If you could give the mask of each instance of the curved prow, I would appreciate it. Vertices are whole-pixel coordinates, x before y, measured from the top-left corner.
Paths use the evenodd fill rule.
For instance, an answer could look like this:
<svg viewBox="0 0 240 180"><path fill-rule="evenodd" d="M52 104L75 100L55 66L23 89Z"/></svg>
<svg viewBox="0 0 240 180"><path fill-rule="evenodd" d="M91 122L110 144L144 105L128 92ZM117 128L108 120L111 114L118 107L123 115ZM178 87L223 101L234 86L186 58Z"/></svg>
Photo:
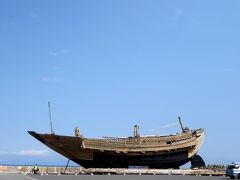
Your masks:
<svg viewBox="0 0 240 180"><path fill-rule="evenodd" d="M28 132L31 136L36 137L36 134L38 134L34 131L28 131Z"/></svg>
<svg viewBox="0 0 240 180"><path fill-rule="evenodd" d="M41 142L45 144L45 140L40 137L39 134L34 131L28 131L29 134Z"/></svg>

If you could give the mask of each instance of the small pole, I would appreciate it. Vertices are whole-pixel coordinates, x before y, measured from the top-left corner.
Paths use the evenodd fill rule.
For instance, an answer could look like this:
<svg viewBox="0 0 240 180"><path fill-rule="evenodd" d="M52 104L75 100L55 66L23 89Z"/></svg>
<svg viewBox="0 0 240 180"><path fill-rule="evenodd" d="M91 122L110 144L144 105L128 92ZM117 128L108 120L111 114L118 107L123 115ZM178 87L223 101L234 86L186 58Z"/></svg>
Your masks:
<svg viewBox="0 0 240 180"><path fill-rule="evenodd" d="M180 127L181 125L182 132L184 132L184 130L181 120L180 116L178 116Z"/></svg>
<svg viewBox="0 0 240 180"><path fill-rule="evenodd" d="M50 125L51 129L51 133L54 134L52 125L51 114L50 102L48 101L49 115Z"/></svg>
<svg viewBox="0 0 240 180"><path fill-rule="evenodd" d="M64 171L64 175L65 174L69 164L70 160L69 158L68 161Z"/></svg>

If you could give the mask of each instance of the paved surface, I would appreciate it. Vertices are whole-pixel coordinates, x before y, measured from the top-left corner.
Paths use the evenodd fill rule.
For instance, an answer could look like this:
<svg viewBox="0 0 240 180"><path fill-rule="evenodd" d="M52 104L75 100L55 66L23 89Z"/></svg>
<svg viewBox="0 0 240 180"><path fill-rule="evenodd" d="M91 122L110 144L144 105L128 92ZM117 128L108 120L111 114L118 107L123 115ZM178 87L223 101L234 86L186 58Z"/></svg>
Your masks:
<svg viewBox="0 0 240 180"><path fill-rule="evenodd" d="M70 175L42 175L44 176L37 175L33 176L17 175L12 175L0 174L0 180L226 180L230 179L226 177L221 177L197 176L175 176L149 175L144 176L143 174L142 176L136 175L108 175L110 176L104 175L92 175L94 176L88 175L76 175L78 176Z"/></svg>
<svg viewBox="0 0 240 180"><path fill-rule="evenodd" d="M35 180L37 179L27 176L22 175L18 174L20 175L16 174L0 174L0 180Z"/></svg>

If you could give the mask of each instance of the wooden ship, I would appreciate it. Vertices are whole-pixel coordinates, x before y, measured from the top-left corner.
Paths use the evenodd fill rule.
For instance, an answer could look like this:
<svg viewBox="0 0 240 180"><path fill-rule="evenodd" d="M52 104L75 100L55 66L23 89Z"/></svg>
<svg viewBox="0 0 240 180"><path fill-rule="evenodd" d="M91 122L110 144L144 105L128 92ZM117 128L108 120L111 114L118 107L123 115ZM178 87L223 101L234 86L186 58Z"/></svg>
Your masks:
<svg viewBox="0 0 240 180"><path fill-rule="evenodd" d="M190 130L182 126L180 117L179 120L181 126L182 132L179 134L163 136L140 136L140 127L136 125L134 127L134 136L123 138L114 138L110 137L100 138L87 138L80 134L79 128L75 128L75 136L58 135L53 133L47 134L40 134L33 131L28 131L28 133L47 146L62 155L85 168L128 168L132 166L142 166L150 168L178 168L189 161L194 162L194 158L197 157L195 164L196 167L200 160L200 167L203 163L202 158L196 155L200 148L204 140L205 134L204 129Z"/></svg>

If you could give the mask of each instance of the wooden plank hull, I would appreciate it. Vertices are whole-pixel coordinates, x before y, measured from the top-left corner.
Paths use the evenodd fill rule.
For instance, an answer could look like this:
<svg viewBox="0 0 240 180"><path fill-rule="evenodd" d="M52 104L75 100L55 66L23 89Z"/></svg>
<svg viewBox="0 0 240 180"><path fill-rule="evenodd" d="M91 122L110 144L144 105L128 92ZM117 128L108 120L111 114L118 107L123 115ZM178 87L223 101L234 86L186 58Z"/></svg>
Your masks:
<svg viewBox="0 0 240 180"><path fill-rule="evenodd" d="M199 130L201 131L192 132L180 135L161 137L146 137L119 139L110 140L100 139L91 139L80 137L68 136L64 136L52 134L39 134L33 131L28 131L31 135L55 151L68 158L85 168L127 168L130 166L146 166L150 168L178 168L192 159L197 153L204 139L204 130Z"/></svg>
<svg viewBox="0 0 240 180"><path fill-rule="evenodd" d="M151 168L175 168L175 169L184 164L188 162L189 160L187 151L181 151L183 152L178 152L166 154L146 155L137 155L133 156L127 155L115 155L104 153L94 153L93 158L93 160L92 160L71 159L75 162L86 168L127 168L131 166L145 166Z"/></svg>

